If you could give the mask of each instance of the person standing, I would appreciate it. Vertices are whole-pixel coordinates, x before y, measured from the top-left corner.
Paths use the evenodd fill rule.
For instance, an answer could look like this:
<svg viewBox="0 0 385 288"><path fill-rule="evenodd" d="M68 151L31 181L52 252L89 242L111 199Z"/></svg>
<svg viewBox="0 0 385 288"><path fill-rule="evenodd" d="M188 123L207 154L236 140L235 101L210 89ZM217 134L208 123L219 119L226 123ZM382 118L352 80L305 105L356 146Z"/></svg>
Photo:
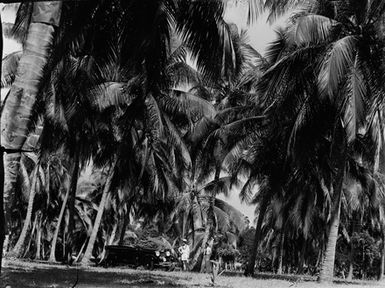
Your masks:
<svg viewBox="0 0 385 288"><path fill-rule="evenodd" d="M206 244L206 247L204 251L205 270L206 273L210 273L211 271L211 265L210 258L212 253L212 249L208 241Z"/></svg>
<svg viewBox="0 0 385 288"><path fill-rule="evenodd" d="M188 270L188 263L189 259L190 249L187 243L187 240L185 239L183 239L183 244L178 250L181 255L182 265L183 263L183 269L184 271Z"/></svg>

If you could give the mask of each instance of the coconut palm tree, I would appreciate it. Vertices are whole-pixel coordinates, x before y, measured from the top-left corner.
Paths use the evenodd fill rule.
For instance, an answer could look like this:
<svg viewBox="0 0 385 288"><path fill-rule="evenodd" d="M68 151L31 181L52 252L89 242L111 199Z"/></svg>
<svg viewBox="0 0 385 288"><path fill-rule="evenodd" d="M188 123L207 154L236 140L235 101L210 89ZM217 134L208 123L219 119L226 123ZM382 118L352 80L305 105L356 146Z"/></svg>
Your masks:
<svg viewBox="0 0 385 288"><path fill-rule="evenodd" d="M31 18L23 54L20 61L24 64L18 67L17 76L15 81L10 91L10 95L2 110L2 146L11 149L20 150L24 143L28 134L28 129L29 121L22 120L30 117L33 104L36 98L38 90L37 83L42 75L49 53L49 49L52 44L54 31L59 24L62 2L39 2L33 4L33 14ZM8 168L5 177L7 185L5 189L6 192L3 198L3 188L1 188L0 193L1 202L0 205L2 210L4 200L5 207L9 207L8 200L15 182L18 169L18 163L20 160L20 154L15 152L13 156L9 155L6 162ZM0 211L0 225L2 230L9 223L9 212L3 216L3 211ZM5 231L0 231L0 243L2 248ZM3 187L3 182L4 181L0 181L0 186ZM3 169L0 169L0 171L3 176ZM36 73L28 73L33 70ZM3 159L3 153L1 158Z"/></svg>
<svg viewBox="0 0 385 288"><path fill-rule="evenodd" d="M380 43L375 41L381 34L381 26L379 20L382 14L382 9L375 9L376 3L363 1L358 8L355 4L339 1L327 2L322 5L311 5L294 18L292 24L283 33L286 38L280 37L273 45L274 49L268 54L268 58L273 59L273 65L264 75L267 82L261 81L264 97L271 95L294 95L298 93L301 103L287 102L288 98L284 97L265 99L267 105L284 105L294 108L296 117L287 146L290 160L296 165L300 165L309 154L304 152L305 142L308 148L323 142L319 135L328 135L329 147L329 155L334 155L330 159L336 172L331 173L326 170L321 173L321 177L327 180L328 191L332 198L331 217L328 241L326 248L324 263L321 270L320 281L331 281L333 272L336 239L339 225L342 184L345 174L347 160L346 155L348 148L356 139L359 131L365 121L365 103L371 105L381 87L382 65L370 68L382 52L376 48L382 47ZM324 126L320 127L315 123L317 115L321 116L320 111L325 111L325 107L329 107L329 112L322 114ZM307 70L309 63L318 63L319 70ZM362 33L358 34L354 27L362 26ZM293 82L289 80L292 75L298 75ZM318 137L311 131L317 131ZM373 38L373 42L366 41ZM373 50L368 49L373 46Z"/></svg>
<svg viewBox="0 0 385 288"><path fill-rule="evenodd" d="M88 12L75 19L70 17L64 21L60 31L59 44L66 49L75 46L76 53L81 53L85 51L84 47L92 47L88 50L93 55L103 55L107 48L100 45L102 41L96 41L91 37L76 37L80 35L106 35L112 31L102 27L102 33L95 34L88 28L83 30L84 25L79 25L78 18L87 21L99 21L103 19L122 21L123 28L114 31L124 31L123 46L125 51L131 51L124 54L136 56L131 59L123 59L126 64L133 60L137 63L141 63L144 58L148 75L148 82L151 87L160 74L165 53L164 53L170 29L168 20L175 19L177 29L185 39L194 56L198 59L198 65L209 77L214 69L209 69L209 59L213 63L217 60L232 54L230 50L221 47L232 48L228 41L226 23L222 20L223 4L219 1L211 1L210 3L182 1L175 2L169 1L153 3L141 3L137 1L123 2L116 1L115 5L110 6L104 3L68 4L63 11L67 16L82 12ZM51 46L54 27L58 26L62 3L45 2L31 5L21 5L19 9L18 27L28 27L25 31L29 31L31 40L38 29L31 30L32 26L49 28L46 34L48 42L38 41L44 47ZM28 103L29 107L17 106L13 98L5 107L3 116L16 114L18 109L27 108L22 119L28 119L34 101L21 103ZM18 122L8 126L3 130L3 134L8 137L9 143L14 129L18 127L24 131L28 125L28 121L20 126ZM56 64L64 49L56 49L52 60L49 64ZM19 160L19 156L15 155L10 161L15 167ZM46 55L42 59L40 70L48 61ZM20 138L17 143L21 145L25 138L19 132ZM144 19L155 19L159 25L155 25ZM150 33L153 27L161 28L155 33ZM37 89L39 81L35 81L33 89ZM23 55L29 54L28 44ZM151 34L159 36L152 39L148 38ZM135 17L122 17L122 15L134 15ZM130 29L136 25L142 29ZM206 23L204 27L195 23ZM31 10L36 12L30 17ZM97 7L103 7L109 9L97 9ZM110 17L115 13L119 17ZM21 147L9 147L17 150ZM162 15L162 17L152 17L155 15ZM138 30L142 34L135 35ZM133 43L132 39L140 40ZM140 65L133 66L140 69ZM13 178L6 182L12 182ZM203 19L210 21L199 21ZM30 40L25 42L30 44ZM106 25L106 27L115 25Z"/></svg>

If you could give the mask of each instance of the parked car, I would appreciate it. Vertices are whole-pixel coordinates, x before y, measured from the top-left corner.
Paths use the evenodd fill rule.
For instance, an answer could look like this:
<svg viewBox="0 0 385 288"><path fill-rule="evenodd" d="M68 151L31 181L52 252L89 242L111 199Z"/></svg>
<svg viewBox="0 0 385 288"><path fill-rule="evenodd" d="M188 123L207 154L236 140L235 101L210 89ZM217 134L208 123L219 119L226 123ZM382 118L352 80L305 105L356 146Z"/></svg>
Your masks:
<svg viewBox="0 0 385 288"><path fill-rule="evenodd" d="M142 266L148 269L160 268L167 270L172 270L177 264L177 259L172 255L171 251L167 250L159 251L155 249L147 249L138 247L130 246L110 245L106 247L106 251L105 256L100 263L103 267L122 265L127 265L136 268Z"/></svg>

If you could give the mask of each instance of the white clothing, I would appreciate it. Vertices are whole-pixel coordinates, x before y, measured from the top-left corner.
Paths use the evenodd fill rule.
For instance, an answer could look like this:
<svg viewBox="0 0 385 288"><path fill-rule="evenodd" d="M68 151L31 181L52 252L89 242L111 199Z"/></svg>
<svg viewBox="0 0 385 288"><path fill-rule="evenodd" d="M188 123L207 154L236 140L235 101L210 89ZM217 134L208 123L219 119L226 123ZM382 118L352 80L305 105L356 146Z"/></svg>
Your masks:
<svg viewBox="0 0 385 288"><path fill-rule="evenodd" d="M190 252L190 249L188 245L185 244L179 248L179 252L181 253L181 260L184 261L188 261Z"/></svg>

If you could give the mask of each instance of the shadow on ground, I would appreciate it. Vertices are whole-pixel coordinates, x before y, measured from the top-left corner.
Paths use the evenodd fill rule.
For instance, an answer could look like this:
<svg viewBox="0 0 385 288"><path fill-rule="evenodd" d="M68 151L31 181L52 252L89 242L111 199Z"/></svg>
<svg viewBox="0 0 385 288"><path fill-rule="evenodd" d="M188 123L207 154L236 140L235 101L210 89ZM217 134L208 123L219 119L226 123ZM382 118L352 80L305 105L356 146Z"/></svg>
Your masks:
<svg viewBox="0 0 385 288"><path fill-rule="evenodd" d="M0 279L1 288L9 285L13 288L39 287L60 288L64 287L69 288L74 286L79 287L109 287L113 288L124 287L136 287L140 288L155 287L169 288L182 287L166 277L155 275L136 275L134 274L130 275L118 273L107 273L91 271L87 271L80 268L68 267L68 269L62 269L50 267L40 268L33 268L9 267L4 269Z"/></svg>

